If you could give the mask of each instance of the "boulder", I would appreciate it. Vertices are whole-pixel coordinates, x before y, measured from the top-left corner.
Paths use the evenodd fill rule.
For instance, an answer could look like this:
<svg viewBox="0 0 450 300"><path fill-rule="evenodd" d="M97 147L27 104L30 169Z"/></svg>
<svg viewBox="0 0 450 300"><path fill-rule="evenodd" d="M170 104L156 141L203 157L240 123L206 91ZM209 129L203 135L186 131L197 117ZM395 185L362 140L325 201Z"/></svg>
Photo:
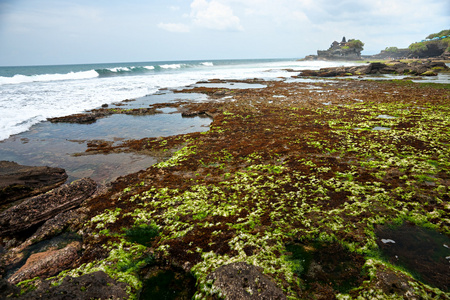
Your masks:
<svg viewBox="0 0 450 300"><path fill-rule="evenodd" d="M61 213L72 209L80 205L83 201L87 199L95 192L97 185L91 178L84 178L65 185L64 185L44 194L27 199L19 204L8 209L0 213L0 235L11 235L21 232L46 221Z"/></svg>
<svg viewBox="0 0 450 300"><path fill-rule="evenodd" d="M45 281L35 290L13 299L28 300L33 300L37 299L46 300L86 299L109 299L114 300L130 298L126 292L126 284L114 280L102 271L98 271L78 277L73 277L69 276L65 277L60 285L56 286L52 286L50 282Z"/></svg>
<svg viewBox="0 0 450 300"><path fill-rule="evenodd" d="M268 276L262 273L258 267L242 262L238 262L222 266L208 275L207 280L213 280L213 288L220 290L221 294L227 299L256 299L266 299L270 300L281 299L287 299L280 288L275 285Z"/></svg>
<svg viewBox="0 0 450 300"><path fill-rule="evenodd" d="M11 283L16 284L22 281L34 278L35 277L43 277L47 278L56 275L70 266L78 257L78 251L81 250L81 243L76 241L66 246L65 248L57 250L50 250L33 254L29 257L24 265L11 276L8 280Z"/></svg>
<svg viewBox="0 0 450 300"><path fill-rule="evenodd" d="M42 166L26 166L20 165L14 162L6 161L0 161L0 205L6 203L15 201L23 198L33 196L48 191L57 187L64 183L67 179L67 175L64 169Z"/></svg>

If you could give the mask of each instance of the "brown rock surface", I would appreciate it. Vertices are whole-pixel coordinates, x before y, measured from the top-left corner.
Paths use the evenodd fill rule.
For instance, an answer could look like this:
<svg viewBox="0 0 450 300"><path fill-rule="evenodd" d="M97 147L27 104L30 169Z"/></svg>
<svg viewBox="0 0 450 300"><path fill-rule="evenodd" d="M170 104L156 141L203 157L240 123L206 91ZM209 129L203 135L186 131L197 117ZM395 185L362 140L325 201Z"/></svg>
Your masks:
<svg viewBox="0 0 450 300"><path fill-rule="evenodd" d="M80 242L73 242L62 249L56 250L50 250L43 252L32 254L28 259L25 264L8 279L9 282L16 284L21 281L31 279L35 277L48 277L53 276L64 270L72 264L78 257L77 251L81 249L81 245Z"/></svg>
<svg viewBox="0 0 450 300"><path fill-rule="evenodd" d="M6 210L0 214L0 235L8 235L20 232L40 223L44 222L60 213L77 207L94 193L97 187L96 182L89 178L84 178L63 186L41 195L30 198L19 204Z"/></svg>
<svg viewBox="0 0 450 300"><path fill-rule="evenodd" d="M286 299L286 298L281 289L276 286L270 279L269 277L260 272L260 270L256 267L243 262L238 262L222 266L208 276L208 279L214 279L213 287L219 288L226 299L268 299L272 300L279 299Z"/></svg>
<svg viewBox="0 0 450 300"><path fill-rule="evenodd" d="M35 290L21 296L17 298L23 300L45 299L52 300L75 299L109 299L113 300L130 298L126 292L126 284L115 281L105 273L101 271L100 271L84 275L76 278L68 276L64 278L62 284L57 286L51 286L51 282L43 282L43 284Z"/></svg>
<svg viewBox="0 0 450 300"><path fill-rule="evenodd" d="M14 162L6 161L0 161L0 204L11 202L23 198L36 195L50 190L57 187L65 182L67 178L67 175L64 169L41 166L26 166L20 165Z"/></svg>

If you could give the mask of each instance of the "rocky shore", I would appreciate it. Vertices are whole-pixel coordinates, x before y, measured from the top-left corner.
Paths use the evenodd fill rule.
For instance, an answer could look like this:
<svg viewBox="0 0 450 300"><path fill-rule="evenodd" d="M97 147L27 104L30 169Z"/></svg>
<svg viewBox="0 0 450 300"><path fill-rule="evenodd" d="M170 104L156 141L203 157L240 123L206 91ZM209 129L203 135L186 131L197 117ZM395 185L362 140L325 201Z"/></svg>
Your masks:
<svg viewBox="0 0 450 300"><path fill-rule="evenodd" d="M441 72L449 72L450 69L443 61L427 60L425 61L413 61L409 62L395 61L391 61L387 63L380 63L378 62L360 66L341 67L323 68L319 70L304 70L298 75L304 77L327 77L350 76L376 75L385 74L415 76L436 76Z"/></svg>
<svg viewBox="0 0 450 300"><path fill-rule="evenodd" d="M450 165L449 160L450 126L450 84L414 83L407 81L344 80L340 79L307 81L295 80L266 81L255 79L244 82L264 84L268 87L253 89L212 88L187 88L178 92L208 94L209 101L160 104L130 112L105 108L52 121L89 123L113 113L158 114L158 108L170 105L186 116L207 115L214 118L209 131L174 136L125 141L117 145L96 140L87 144L86 154L134 152L158 157L160 162L140 172L121 177L104 188L87 177L66 185L64 169L20 166L11 162L0 162L1 201L8 204L0 214L0 297L7 299L192 299L393 299L450 299L450 272L448 266L450 254ZM425 71L418 65L389 65L379 64L350 68L301 72L300 77L330 77L393 72L424 75L430 69L435 72L449 69L445 65L430 63Z"/></svg>

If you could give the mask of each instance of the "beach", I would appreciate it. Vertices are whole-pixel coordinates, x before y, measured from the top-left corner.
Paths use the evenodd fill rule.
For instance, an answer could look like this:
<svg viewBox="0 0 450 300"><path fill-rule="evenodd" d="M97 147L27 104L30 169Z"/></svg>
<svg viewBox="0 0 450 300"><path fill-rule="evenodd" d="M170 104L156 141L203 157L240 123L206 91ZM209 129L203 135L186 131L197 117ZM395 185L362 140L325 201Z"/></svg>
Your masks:
<svg viewBox="0 0 450 300"><path fill-rule="evenodd" d="M79 205L58 215L53 226L40 223L15 234L4 222L2 273L31 297L47 291L50 296L73 288L72 282L96 274L120 298L164 297L169 290L174 299L213 299L224 296L234 299L334 299L407 297L412 298L450 298L448 264L450 255L449 158L449 83L376 76L319 78L301 77L293 61L282 65L290 70L257 66L257 78L253 69L240 78L233 77L239 69L233 69L223 77L190 76L187 83L176 82L173 86L154 86L150 94L107 102L103 98L89 107L49 116L54 121L41 123L19 135L5 138L0 147L6 157L23 159L22 165L38 160L44 162L59 153L58 167L63 162L70 166L69 181L75 184L82 178L97 174L102 187L92 193L90 182L83 183L91 192ZM53 258L51 271L32 257L44 260ZM97 165L78 170L75 165L80 162ZM4 220L16 216L7 210L1 213ZM115 166L103 171L106 175L95 173L103 165ZM59 144L47 157L37 157ZM73 113L82 114L77 118L63 118ZM87 115L91 123L80 124ZM38 228L47 234L32 234Z"/></svg>

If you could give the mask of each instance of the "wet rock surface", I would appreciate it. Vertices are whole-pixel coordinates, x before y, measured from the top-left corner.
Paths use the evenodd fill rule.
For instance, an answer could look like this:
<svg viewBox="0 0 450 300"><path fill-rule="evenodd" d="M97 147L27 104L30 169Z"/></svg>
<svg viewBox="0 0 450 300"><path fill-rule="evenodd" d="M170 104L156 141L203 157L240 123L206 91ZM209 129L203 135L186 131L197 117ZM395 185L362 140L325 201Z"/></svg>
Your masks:
<svg viewBox="0 0 450 300"><path fill-rule="evenodd" d="M450 257L450 238L433 230L420 227L410 223L406 223L401 226L394 227L380 226L377 231L378 238L377 243L384 255L388 258L391 263L404 267L413 272L420 279L429 284L445 291L450 291L450 269L449 265Z"/></svg>
<svg viewBox="0 0 450 300"><path fill-rule="evenodd" d="M281 289L276 286L270 279L270 278L262 273L260 268L248 264L244 262L238 262L222 266L212 273L206 278L209 280L213 280L212 286L219 290L225 299L265 299L269 300L282 299L286 299L286 298Z"/></svg>
<svg viewBox="0 0 450 300"><path fill-rule="evenodd" d="M0 235L9 235L21 232L45 221L63 212L74 208L78 206L95 192L97 185L93 180L87 178L76 181L53 190L45 194L39 195L26 200L21 203L6 210L0 214Z"/></svg>
<svg viewBox="0 0 450 300"><path fill-rule="evenodd" d="M0 205L18 200L27 197L33 196L50 190L64 183L67 179L67 175L64 169L41 166L26 166L20 165L14 162L6 161L0 161Z"/></svg>
<svg viewBox="0 0 450 300"><path fill-rule="evenodd" d="M77 213L64 213L47 222L23 244L27 250L34 240L49 239L55 234L70 229L80 234L81 252L72 266L62 266L81 276L99 269L128 285L128 291L138 297L143 285L148 292L154 284L145 281L167 279L169 288L160 288L157 292L177 287L179 299L191 294L192 282L186 274L195 276L194 296L206 298L216 296L218 291L231 299L260 299L266 295L270 299L289 297L299 299L330 299L350 297L364 299L385 299L402 297L408 299L449 298L444 289L431 289L425 282L396 269L378 257L379 242L374 228L391 220L406 218L435 227L443 234L447 234L449 173L448 154L448 90L410 82L382 82L351 80L319 80L315 82L266 82L267 88L226 92L233 96L215 95L216 90L193 90L210 94L212 101L177 104L177 112L211 112L215 116L209 131L174 136L125 141L119 145L92 142L88 148L101 153L118 152L161 153L161 162L137 173L117 178L105 192L90 198ZM37 280L37 289L24 295L32 299L63 292L50 285L57 279ZM154 262L161 266L162 272L141 272ZM70 278L59 273L57 280L66 282L67 291L71 291ZM41 248L30 255L61 250L65 245L55 249ZM21 250L20 241L8 245L1 244L5 250L12 251L12 244ZM304 251L297 256L290 243L301 246ZM19 268L30 258L23 255ZM95 284L83 284L85 291ZM81 297L75 289L72 298ZM374 130L379 127L391 128L387 130ZM230 260L252 262L230 263ZM114 288L117 284L106 280ZM382 239L395 239L384 235Z"/></svg>
<svg viewBox="0 0 450 300"><path fill-rule="evenodd" d="M115 300L122 299L128 299L129 297L126 291L126 284L115 281L105 273L101 271L98 271L93 273L84 275L79 277L73 277L69 276L65 277L60 285L52 286L50 282L43 282L36 290L17 297L17 299L26 300L44 299L53 300L78 299L111 299Z"/></svg>
<svg viewBox="0 0 450 300"><path fill-rule="evenodd" d="M99 119L104 118L110 116L114 114L123 114L140 116L149 115L153 115L162 112L153 108L124 109L118 108L98 108L100 109L95 109L88 112L87 113L75 114L67 116L46 119L52 123L67 123L90 124L95 123Z"/></svg>

